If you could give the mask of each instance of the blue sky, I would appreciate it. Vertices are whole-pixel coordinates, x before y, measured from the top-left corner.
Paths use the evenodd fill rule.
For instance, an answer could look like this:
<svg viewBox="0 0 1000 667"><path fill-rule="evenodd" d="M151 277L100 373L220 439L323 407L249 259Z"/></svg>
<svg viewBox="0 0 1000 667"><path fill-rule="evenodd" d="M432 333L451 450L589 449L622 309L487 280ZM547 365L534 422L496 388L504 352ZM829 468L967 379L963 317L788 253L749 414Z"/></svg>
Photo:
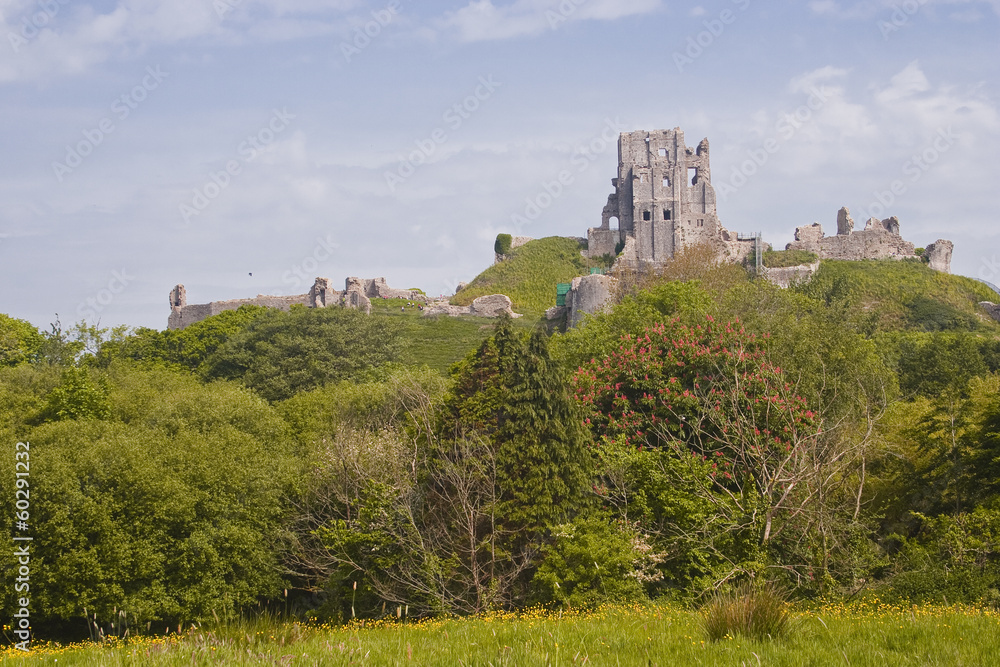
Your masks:
<svg viewBox="0 0 1000 667"><path fill-rule="evenodd" d="M1000 140L1000 0L812 1L719 0L697 4L649 0L458 0L447 2L336 0L0 0L0 281L0 311L47 328L54 319L164 328L172 285L183 282L190 302L306 292L314 277L386 276L391 285L447 294L490 264L495 234L582 236L599 221L617 166L617 131L682 127L691 146L708 136L721 222L733 231L762 231L768 241L782 248L798 225L820 222L834 234L837 208L846 204L861 224L868 214L900 217L903 236L921 246L942 237L955 241L954 272L1000 282L1000 230L996 179ZM560 189L552 183L567 169L573 181Z"/></svg>

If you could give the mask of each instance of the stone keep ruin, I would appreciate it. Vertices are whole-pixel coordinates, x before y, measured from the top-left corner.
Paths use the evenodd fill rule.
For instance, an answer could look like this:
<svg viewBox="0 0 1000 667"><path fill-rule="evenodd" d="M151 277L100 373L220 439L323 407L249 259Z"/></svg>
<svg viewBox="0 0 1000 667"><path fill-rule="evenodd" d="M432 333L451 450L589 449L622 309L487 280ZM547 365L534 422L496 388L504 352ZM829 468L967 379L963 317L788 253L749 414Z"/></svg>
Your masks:
<svg viewBox="0 0 1000 667"><path fill-rule="evenodd" d="M700 142L696 150L686 147L683 130L673 130L639 131L620 134L618 176L611 181L615 189L603 210L601 227L588 229L588 255L593 258L621 253L620 262L631 266L663 264L685 247L708 242L717 246L720 256L739 262L753 250L754 242L749 239L743 240L722 227L717 215L715 190L711 183L710 150L707 138Z"/></svg>

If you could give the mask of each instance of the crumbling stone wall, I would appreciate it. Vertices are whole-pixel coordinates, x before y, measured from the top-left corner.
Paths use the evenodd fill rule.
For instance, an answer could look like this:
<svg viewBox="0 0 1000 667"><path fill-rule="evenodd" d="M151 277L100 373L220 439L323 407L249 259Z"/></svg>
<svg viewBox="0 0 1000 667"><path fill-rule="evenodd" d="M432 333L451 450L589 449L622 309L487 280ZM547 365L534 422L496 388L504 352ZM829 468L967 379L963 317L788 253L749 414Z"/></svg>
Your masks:
<svg viewBox="0 0 1000 667"><path fill-rule="evenodd" d="M819 260L811 264L788 267L770 268L765 268L765 278L779 287L788 288L794 285L806 283L810 281L812 277L819 267Z"/></svg>
<svg viewBox="0 0 1000 667"><path fill-rule="evenodd" d="M424 303L428 299L418 291L395 289L388 286L385 277L369 279L350 277L345 280L345 290L336 290L330 278L317 278L307 294L288 296L277 296L259 295L255 298L219 301L202 304L187 305L185 286L177 285L171 291L169 297L171 312L168 319L168 329L180 329L227 310L235 310L244 305L263 306L288 311L292 305L303 305L310 308L320 308L334 306L354 308L371 313L371 298L392 298Z"/></svg>
<svg viewBox="0 0 1000 667"><path fill-rule="evenodd" d="M827 237L819 223L796 228L794 242L787 244L786 250L805 250L815 253L822 259L855 260L916 257L914 245L901 237L899 219L894 217L879 221L873 217L867 221L864 229L855 231L855 225L848 209L844 206L838 213L837 219L838 235ZM952 245L950 241L939 241L937 249L933 250L935 260L931 267L944 272L950 271L950 249Z"/></svg>
<svg viewBox="0 0 1000 667"><path fill-rule="evenodd" d="M433 303L424 309L423 316L442 315L455 317L468 316L489 317L487 318L499 317L501 313L506 313L513 318L519 318L523 315L513 312L511 299L507 295L498 294L482 296L474 299L470 306L457 306L449 304L446 299Z"/></svg>
<svg viewBox="0 0 1000 667"><path fill-rule="evenodd" d="M275 296L259 295L255 298L249 299L238 299L212 302L207 304L200 304L177 306L172 306L167 325L167 329L182 329L192 324L228 310L235 310L244 305L251 305L268 307L288 311L292 305L297 304L307 305L309 300L309 294L290 296ZM183 290L184 285L177 285L171 293L171 300L173 304L173 296L178 289Z"/></svg>
<svg viewBox="0 0 1000 667"><path fill-rule="evenodd" d="M924 255L932 269L946 273L950 273L950 268L954 245L951 241L939 239L935 242L930 244L926 247Z"/></svg>

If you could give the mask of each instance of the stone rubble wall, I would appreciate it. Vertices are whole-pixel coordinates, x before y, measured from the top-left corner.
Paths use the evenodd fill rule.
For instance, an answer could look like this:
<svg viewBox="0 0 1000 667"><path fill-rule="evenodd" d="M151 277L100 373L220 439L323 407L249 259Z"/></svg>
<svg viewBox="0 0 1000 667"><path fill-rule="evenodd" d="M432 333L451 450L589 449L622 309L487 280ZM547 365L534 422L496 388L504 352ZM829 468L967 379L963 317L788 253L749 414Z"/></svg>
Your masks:
<svg viewBox="0 0 1000 667"><path fill-rule="evenodd" d="M868 220L863 230L854 231L854 222L847 208L843 206L837 214L838 234L834 236L825 236L822 226L818 223L796 228L795 241L786 245L786 250L805 250L817 254L820 259L830 259L855 261L871 259L904 258L916 257L914 244L903 239L899 234L900 226L898 218L892 217L880 221L874 218ZM951 251L954 245L949 241L940 240L930 246L932 260L931 267L939 271L950 272Z"/></svg>
<svg viewBox="0 0 1000 667"><path fill-rule="evenodd" d="M336 290L329 278L317 278L308 293L289 296L259 295L255 298L219 301L202 304L187 305L185 286L177 285L171 291L169 297L171 312L168 318L168 329L181 329L202 320L228 310L235 310L244 305L262 306L288 311L292 305L303 305L310 308L318 308L335 306L358 309L370 315L372 298L394 298L423 303L428 299L418 291L394 289L387 285L385 278L364 279L350 277L345 280L345 290Z"/></svg>
<svg viewBox="0 0 1000 667"><path fill-rule="evenodd" d="M587 250L582 253L589 258L599 258L605 255L616 256L617 246L621 238L620 230L612 229L588 228Z"/></svg>
<svg viewBox="0 0 1000 667"><path fill-rule="evenodd" d="M519 318L524 316L513 312L511 299L504 294L482 296L474 299L470 306L458 306L449 304L446 299L432 303L422 311L424 316L444 315L453 317L472 316L490 318L499 317L501 313L506 313L513 318Z"/></svg>
<svg viewBox="0 0 1000 667"><path fill-rule="evenodd" d="M291 296L273 296L259 295L255 298L249 299L237 299L213 302L206 304L198 304L172 308L168 319L167 329L182 329L197 322L229 310L235 310L244 305L262 306L287 311L293 305L297 304L308 305L308 294Z"/></svg>
<svg viewBox="0 0 1000 667"><path fill-rule="evenodd" d="M765 268L765 278L779 287L788 288L792 286L809 282L819 267L819 260L811 264L788 267L772 268Z"/></svg>
<svg viewBox="0 0 1000 667"><path fill-rule="evenodd" d="M945 273L950 273L950 268L954 245L951 241L939 239L935 242L930 244L926 247L924 255L928 260L930 268Z"/></svg>

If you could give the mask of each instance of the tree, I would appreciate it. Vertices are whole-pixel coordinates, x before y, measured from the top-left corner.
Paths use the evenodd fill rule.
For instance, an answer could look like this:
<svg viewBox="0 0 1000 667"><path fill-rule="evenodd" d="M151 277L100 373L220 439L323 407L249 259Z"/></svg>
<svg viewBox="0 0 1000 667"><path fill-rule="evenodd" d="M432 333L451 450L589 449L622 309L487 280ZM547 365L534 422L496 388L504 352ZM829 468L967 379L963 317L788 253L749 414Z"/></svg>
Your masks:
<svg viewBox="0 0 1000 667"><path fill-rule="evenodd" d="M526 342L515 333L508 317L497 321L495 334L455 368L453 385L433 419L415 415L408 432L413 441L412 471L405 480L350 474L353 499L338 500L336 513L319 531L332 562L352 572L384 600L407 604L419 613L448 611L466 613L523 604L542 546L550 541L552 526L572 520L588 503L591 465L588 436L577 407L569 396L560 370L547 353L546 339L539 331Z"/></svg>
<svg viewBox="0 0 1000 667"><path fill-rule="evenodd" d="M835 517L847 524L858 518L864 481L857 473L872 432L841 431L836 424L827 424L805 402L779 368L767 360L767 340L745 332L738 322L717 323L709 319L705 325L690 327L675 320L649 328L640 336L623 336L618 352L583 366L573 379L577 399L589 409L588 422L602 442L654 450L655 473L687 490L686 498L673 499L674 507L659 507L660 528L670 540L682 540L728 564L723 579L740 572L755 574L768 564L786 568L796 576L829 568ZM625 505L624 491L634 496L652 491L626 484L637 477L626 468L608 488L612 504ZM820 543L811 560L794 551L806 540ZM718 534L729 534L730 540L719 541ZM684 509L694 512L694 518L682 514Z"/></svg>
<svg viewBox="0 0 1000 667"><path fill-rule="evenodd" d="M40 351L44 341L43 337L33 325L26 321L0 314L0 366L13 366L35 360Z"/></svg>
<svg viewBox="0 0 1000 667"><path fill-rule="evenodd" d="M235 310L227 310L178 330L156 330L143 327L131 330L126 327L119 327L112 330L108 339L103 341L95 358L95 364L106 368L115 359L125 359L137 362L181 369L197 370L217 349L256 320L268 313L268 308L246 304Z"/></svg>
<svg viewBox="0 0 1000 667"><path fill-rule="evenodd" d="M372 317L354 309L293 307L290 312L270 310L233 335L208 358L201 369L205 379L237 379L270 401L287 399L296 393L347 378L356 379L398 359L403 345L399 325L388 318Z"/></svg>
<svg viewBox="0 0 1000 667"><path fill-rule="evenodd" d="M46 403L40 414L41 419L47 421L91 419L107 419L111 413L111 405L108 395L108 386L106 381L101 380L95 383L86 369L71 367L63 371L61 385L57 387L46 397Z"/></svg>
<svg viewBox="0 0 1000 667"><path fill-rule="evenodd" d="M153 627L221 616L278 596L284 586L279 565L278 537L283 513L282 499L293 480L292 441L284 424L268 404L237 384L220 382L206 386L186 374L114 364L108 371L106 388L112 413L102 420L67 415L18 434L16 440L30 442L32 559L31 601L33 625L49 633L80 628L85 608L108 633L120 610L128 613L129 626L155 621ZM18 564L6 554L0 556L0 577L12 581ZM0 481L4 498L14 499L12 478ZM3 597L5 614L10 615L10 597ZM14 439L3 451L12 451Z"/></svg>

